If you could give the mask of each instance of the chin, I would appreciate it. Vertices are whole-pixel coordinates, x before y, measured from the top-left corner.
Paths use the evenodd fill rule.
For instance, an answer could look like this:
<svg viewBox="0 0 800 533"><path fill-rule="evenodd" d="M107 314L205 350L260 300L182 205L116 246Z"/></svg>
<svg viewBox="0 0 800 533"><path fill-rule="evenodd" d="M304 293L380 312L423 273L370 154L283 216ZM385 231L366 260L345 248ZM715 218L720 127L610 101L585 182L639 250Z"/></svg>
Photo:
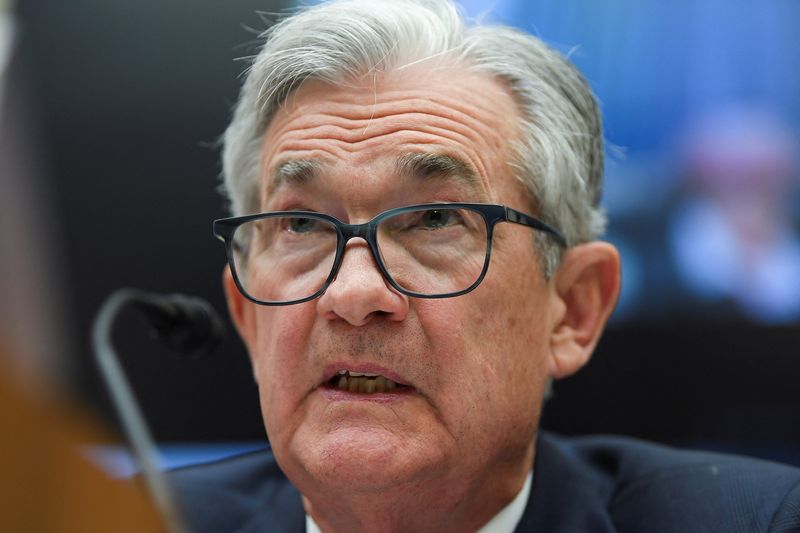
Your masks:
<svg viewBox="0 0 800 533"><path fill-rule="evenodd" d="M418 445L383 429L346 428L330 432L314 440L306 440L303 448L292 454L303 470L314 482L329 487L341 487L350 491L361 490L379 491L383 489L396 489L405 482L411 482L431 473L432 467L437 461L436 455Z"/></svg>

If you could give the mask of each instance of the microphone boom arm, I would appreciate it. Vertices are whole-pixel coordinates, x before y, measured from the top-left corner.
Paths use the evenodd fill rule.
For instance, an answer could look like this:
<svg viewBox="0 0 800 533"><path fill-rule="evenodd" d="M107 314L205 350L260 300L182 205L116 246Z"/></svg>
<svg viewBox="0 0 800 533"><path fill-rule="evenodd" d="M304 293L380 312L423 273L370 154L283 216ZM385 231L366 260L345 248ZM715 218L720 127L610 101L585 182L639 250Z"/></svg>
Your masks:
<svg viewBox="0 0 800 533"><path fill-rule="evenodd" d="M151 299L150 294L134 289L119 289L106 299L93 323L92 336L95 357L133 452L141 468L146 486L159 512L165 520L167 529L171 533L186 533L188 530L183 521L174 498L168 478L155 463L157 452L154 442L117 356L111 340L112 331L115 320L121 310L129 304Z"/></svg>

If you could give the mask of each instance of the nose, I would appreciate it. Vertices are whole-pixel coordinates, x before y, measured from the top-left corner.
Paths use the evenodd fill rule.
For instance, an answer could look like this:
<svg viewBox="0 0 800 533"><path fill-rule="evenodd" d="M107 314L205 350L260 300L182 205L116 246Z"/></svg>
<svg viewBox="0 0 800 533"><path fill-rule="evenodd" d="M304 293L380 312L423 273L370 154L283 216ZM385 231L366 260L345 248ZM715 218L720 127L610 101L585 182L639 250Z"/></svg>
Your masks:
<svg viewBox="0 0 800 533"><path fill-rule="evenodd" d="M317 309L320 316L330 320L343 320L354 326L362 326L374 319L380 317L393 321L401 321L406 318L409 306L408 297L396 291L383 277L366 242L361 239L354 239L348 243L336 278L317 302Z"/></svg>

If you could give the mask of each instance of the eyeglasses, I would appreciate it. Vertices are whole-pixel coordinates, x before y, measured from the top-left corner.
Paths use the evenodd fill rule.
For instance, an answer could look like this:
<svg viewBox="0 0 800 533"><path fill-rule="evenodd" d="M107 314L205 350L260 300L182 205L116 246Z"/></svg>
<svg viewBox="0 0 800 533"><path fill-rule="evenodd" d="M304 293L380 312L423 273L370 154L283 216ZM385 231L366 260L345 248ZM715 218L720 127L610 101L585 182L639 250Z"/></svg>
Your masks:
<svg viewBox="0 0 800 533"><path fill-rule="evenodd" d="M287 305L305 302L321 296L337 276L348 240L358 237L366 241L383 276L399 293L418 298L441 298L458 296L473 290L483 280L489 265L494 226L499 222L516 223L547 233L563 248L567 244L560 232L540 220L506 206L468 203L437 203L414 205L388 210L362 224L347 224L323 213L300 211L281 211L218 219L213 222L213 234L225 243L228 261L237 287L246 298L261 305Z"/></svg>

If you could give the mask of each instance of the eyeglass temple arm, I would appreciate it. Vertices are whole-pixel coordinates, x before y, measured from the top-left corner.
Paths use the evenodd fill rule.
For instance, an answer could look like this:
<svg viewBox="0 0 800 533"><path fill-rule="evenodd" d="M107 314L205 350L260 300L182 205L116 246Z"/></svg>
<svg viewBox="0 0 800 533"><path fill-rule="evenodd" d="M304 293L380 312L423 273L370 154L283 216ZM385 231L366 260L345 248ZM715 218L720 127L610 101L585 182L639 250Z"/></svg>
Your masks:
<svg viewBox="0 0 800 533"><path fill-rule="evenodd" d="M515 223L533 228L551 234L555 239L559 245L565 248L567 247L567 242L564 236L559 231L538 219L535 218L509 207L505 207L505 220L509 222Z"/></svg>

